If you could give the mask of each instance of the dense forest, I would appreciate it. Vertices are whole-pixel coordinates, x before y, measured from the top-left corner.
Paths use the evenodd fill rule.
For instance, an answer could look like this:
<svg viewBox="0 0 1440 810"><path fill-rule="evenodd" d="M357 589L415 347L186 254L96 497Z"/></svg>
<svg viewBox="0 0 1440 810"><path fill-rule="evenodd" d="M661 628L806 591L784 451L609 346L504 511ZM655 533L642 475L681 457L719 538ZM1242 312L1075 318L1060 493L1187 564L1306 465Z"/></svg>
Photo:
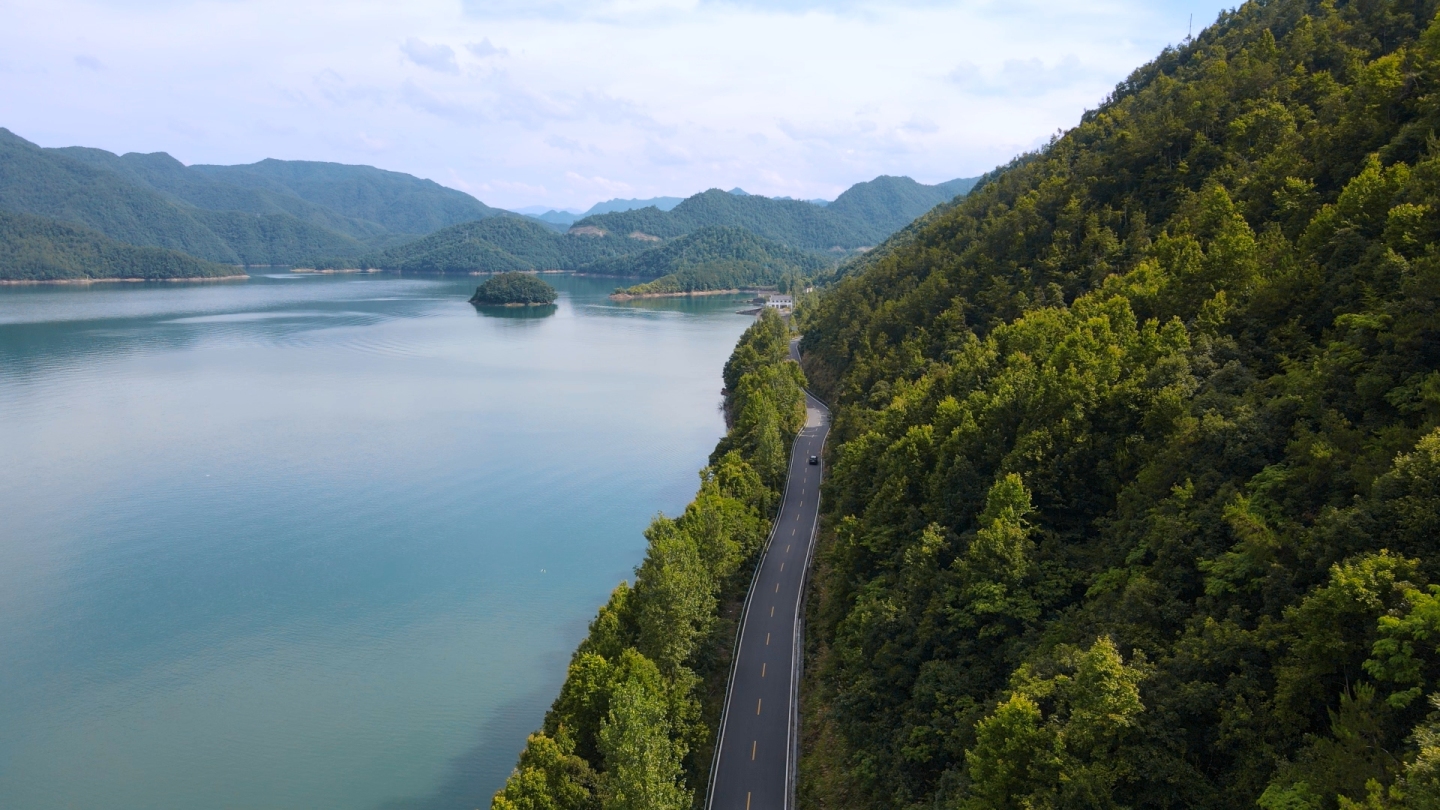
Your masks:
<svg viewBox="0 0 1440 810"><path fill-rule="evenodd" d="M70 279L140 279L159 280L230 276L240 274L235 267L205 261L174 251L158 248L138 247L115 241L94 230L21 214L11 214L0 211L0 279L12 281L50 281Z"/></svg>
<svg viewBox="0 0 1440 810"><path fill-rule="evenodd" d="M469 303L480 305L537 305L553 303L557 297L557 292L551 285L531 274L516 272L510 272L493 276L478 286Z"/></svg>
<svg viewBox="0 0 1440 810"><path fill-rule="evenodd" d="M774 287L787 278L811 278L830 266L821 255L789 248L739 228L707 227L642 253L595 263L584 268L589 273L654 279L645 283L618 290L620 294L637 295L668 294L755 287Z"/></svg>
<svg viewBox="0 0 1440 810"><path fill-rule="evenodd" d="M1440 808L1440 302L1440 28L1434 0L1273 0L1248 3L1135 73L1074 129L989 178L966 198L902 233L801 309L807 375L833 403L823 543L810 608L800 803L812 807Z"/></svg>
<svg viewBox="0 0 1440 810"><path fill-rule="evenodd" d="M739 607L781 495L791 441L805 422L803 375L788 355L789 327L781 317L767 311L745 332L724 370L728 432L700 474L700 490L684 513L675 518L657 517L646 532L649 547L632 584L621 583L602 607L570 663L567 678L540 731L531 735L513 774L492 802L492 810L599 810L606 807L642 810L688 810L706 785Z"/></svg>

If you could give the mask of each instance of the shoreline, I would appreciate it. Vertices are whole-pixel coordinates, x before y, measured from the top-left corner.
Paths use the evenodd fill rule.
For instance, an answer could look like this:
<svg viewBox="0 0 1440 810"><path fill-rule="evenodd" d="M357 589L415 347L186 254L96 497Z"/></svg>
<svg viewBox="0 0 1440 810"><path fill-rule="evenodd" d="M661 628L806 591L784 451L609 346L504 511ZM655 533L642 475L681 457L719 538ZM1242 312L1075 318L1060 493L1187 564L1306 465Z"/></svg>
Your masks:
<svg viewBox="0 0 1440 810"><path fill-rule="evenodd" d="M732 288L720 290L704 290L675 292L631 294L627 293L612 293L608 298L618 301L657 298L689 297L734 294L763 293L771 291L758 288Z"/></svg>
<svg viewBox="0 0 1440 810"><path fill-rule="evenodd" d="M0 286L63 285L72 284L85 285L99 283L193 283L231 281L249 279L249 274L238 274L225 276L152 279L142 278L80 278L25 280L0 280Z"/></svg>

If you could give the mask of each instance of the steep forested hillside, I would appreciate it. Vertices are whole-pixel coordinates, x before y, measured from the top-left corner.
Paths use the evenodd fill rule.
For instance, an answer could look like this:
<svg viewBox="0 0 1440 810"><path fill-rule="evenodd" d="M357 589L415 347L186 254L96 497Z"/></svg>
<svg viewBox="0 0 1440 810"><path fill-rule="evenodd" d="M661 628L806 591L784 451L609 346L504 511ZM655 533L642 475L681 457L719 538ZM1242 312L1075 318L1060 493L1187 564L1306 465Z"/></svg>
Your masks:
<svg viewBox="0 0 1440 810"><path fill-rule="evenodd" d="M705 790L737 613L778 501L788 465L788 445L805 422L803 376L788 356L789 328L781 318L768 310L742 337L724 372L731 428L700 475L700 487L694 500L677 518L657 517L645 534L650 544L632 585L621 583L602 607L570 663L567 678L540 731L531 735L514 772L492 802L492 810L589 810L596 808L687 810Z"/></svg>
<svg viewBox="0 0 1440 810"><path fill-rule="evenodd" d="M786 277L799 278L812 277L828 266L826 261L817 254L792 249L739 228L708 227L645 252L596 263L584 268L591 273L646 278L654 280L622 291L634 295L678 293L760 286L774 286Z"/></svg>
<svg viewBox="0 0 1440 810"><path fill-rule="evenodd" d="M1275 0L1249 3L1136 73L1073 130L919 226L803 311L807 373L834 401L827 531L812 614L801 803L811 806L1314 808L1440 807L1440 576L1440 37L1435 2Z"/></svg>
<svg viewBox="0 0 1440 810"><path fill-rule="evenodd" d="M234 267L203 261L182 253L158 248L137 247L115 241L92 229L26 215L0 212L0 279L11 281L49 281L69 279L145 279L158 280L228 276L239 273Z"/></svg>
<svg viewBox="0 0 1440 810"><path fill-rule="evenodd" d="M504 215L504 211L490 207L469 195L411 175L364 166L322 162L267 159L253 164L233 166L199 165L190 168L196 172L239 186L289 194L347 217L376 223L395 233L427 234L450 225Z"/></svg>

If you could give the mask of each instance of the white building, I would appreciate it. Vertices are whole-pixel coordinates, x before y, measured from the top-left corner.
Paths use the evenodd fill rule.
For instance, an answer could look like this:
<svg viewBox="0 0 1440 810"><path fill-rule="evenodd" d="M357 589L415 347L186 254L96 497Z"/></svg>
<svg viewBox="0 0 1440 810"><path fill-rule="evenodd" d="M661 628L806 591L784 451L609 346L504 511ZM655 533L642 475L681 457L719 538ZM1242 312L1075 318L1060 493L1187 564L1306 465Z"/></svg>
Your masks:
<svg viewBox="0 0 1440 810"><path fill-rule="evenodd" d="M781 309L793 309L793 297L786 295L774 295L767 298L765 306L770 308Z"/></svg>

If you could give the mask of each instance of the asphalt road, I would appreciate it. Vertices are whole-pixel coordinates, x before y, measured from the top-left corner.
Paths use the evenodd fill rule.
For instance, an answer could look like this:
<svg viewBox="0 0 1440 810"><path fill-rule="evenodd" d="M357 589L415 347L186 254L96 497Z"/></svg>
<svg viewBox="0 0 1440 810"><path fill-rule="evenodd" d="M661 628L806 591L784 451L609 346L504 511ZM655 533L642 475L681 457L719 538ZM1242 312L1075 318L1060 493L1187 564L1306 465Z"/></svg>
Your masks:
<svg viewBox="0 0 1440 810"><path fill-rule="evenodd" d="M746 603L722 721L707 805L710 810L788 810L793 804L793 777L795 770L802 595L815 537L823 465L809 465L809 456L820 456L829 426L826 406L807 395L807 424L793 445L784 499ZM796 343L792 342L790 354L798 360Z"/></svg>

